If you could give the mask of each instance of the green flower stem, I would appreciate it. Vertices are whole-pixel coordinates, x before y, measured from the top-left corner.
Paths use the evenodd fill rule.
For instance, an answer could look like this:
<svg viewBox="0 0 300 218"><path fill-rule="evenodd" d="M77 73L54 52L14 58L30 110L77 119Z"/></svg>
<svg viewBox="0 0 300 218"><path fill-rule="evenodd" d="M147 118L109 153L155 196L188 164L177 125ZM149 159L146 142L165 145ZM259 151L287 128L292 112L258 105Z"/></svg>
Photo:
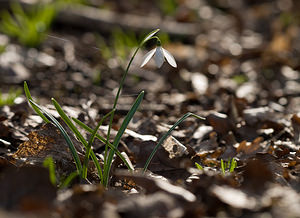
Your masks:
<svg viewBox="0 0 300 218"><path fill-rule="evenodd" d="M113 110L114 112L111 115L110 118L109 126L107 134L107 143L109 142L110 134L113 120L114 116L114 113L115 112L117 104L119 97L120 94L127 75L131 64L135 57L139 49L141 48L142 44L138 46L130 60L124 73L121 80L116 96L114 102L112 111ZM107 160L107 158L108 147L107 145L105 149L104 162L108 161Z"/></svg>
<svg viewBox="0 0 300 218"><path fill-rule="evenodd" d="M149 40L154 39L156 39L156 44L157 46L161 46L161 39L160 41L159 37L155 36L151 36L153 37L149 38Z"/></svg>
<svg viewBox="0 0 300 218"><path fill-rule="evenodd" d="M116 108L119 97L120 94L127 75L130 67L136 55L139 50L147 41L151 39L153 35L157 33L160 30L158 29L157 29L153 31L146 36L136 49L128 64L120 82L120 83L114 102L112 111L113 110L117 109ZM107 138L107 142L106 142L108 145L110 138L110 134L113 120L114 116L114 112L113 112L110 117L109 128L108 127ZM104 161L105 165L110 164L111 161L110 158L108 160L107 158L108 146L106 146L105 149ZM111 150L110 151L108 156L111 157L113 156L114 152L115 151Z"/></svg>

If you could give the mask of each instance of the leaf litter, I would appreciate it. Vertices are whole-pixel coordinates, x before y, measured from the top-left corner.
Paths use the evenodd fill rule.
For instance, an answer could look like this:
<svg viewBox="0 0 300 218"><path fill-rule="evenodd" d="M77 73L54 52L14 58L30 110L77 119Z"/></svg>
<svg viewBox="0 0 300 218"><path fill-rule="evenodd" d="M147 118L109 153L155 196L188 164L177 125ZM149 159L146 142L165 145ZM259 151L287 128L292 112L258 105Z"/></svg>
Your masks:
<svg viewBox="0 0 300 218"><path fill-rule="evenodd" d="M57 177L62 180L76 168L65 140L57 129L51 124L45 124L29 109L23 96L12 106L0 107L0 208L0 216L7 217L179 217L299 217L300 192L300 158L299 145L300 141L299 72L299 28L295 14L300 5L295 1L254 2L246 1L233 4L223 0L211 2L205 1L191 7L192 1L178 2L180 10L175 12L175 19L200 25L201 29L196 37L186 39L183 44L176 36L170 36L175 42L170 42L166 47L175 58L178 65L176 70L164 64L158 72L150 63L143 69L138 68L139 62L130 70L115 118L112 134L121 126L123 115L127 113L139 90L146 90L145 100L122 138L119 148L133 165L135 170L130 174L118 156L114 161L109 189L100 185L92 163L88 168L88 181L73 180L68 188L59 189L50 183L48 170L43 167L44 158L51 156L55 164ZM8 48L0 55L1 89L8 90L10 85L18 85L25 80L30 81L33 94L53 113L53 108L47 105L47 99L54 97L64 103L68 115L75 117L94 127L100 116L109 112L113 103L114 89L122 73L122 64L115 58L107 60L98 53L91 53L86 44L97 46L96 37L79 29L58 27L53 28L53 35L62 35L68 42L49 38L37 49L28 49L8 39ZM186 120L178 126L157 151L146 173L141 171L148 157L159 139L187 110L205 117L206 121ZM221 160L226 162L234 157L238 165L233 172L222 173ZM104 145L96 140L93 147L99 161L103 163ZM133 9L126 4L119 5L117 1L111 1L118 13L132 13ZM73 135L69 133L77 147L79 158L84 159L81 147ZM99 134L105 137L107 133L107 122L100 129ZM152 8L140 2L140 11ZM101 72L101 81L94 80L97 73ZM195 163L199 164L203 169L197 169ZM136 58L142 61L142 54ZM193 11L198 6L197 13ZM83 131L84 136L90 136Z"/></svg>

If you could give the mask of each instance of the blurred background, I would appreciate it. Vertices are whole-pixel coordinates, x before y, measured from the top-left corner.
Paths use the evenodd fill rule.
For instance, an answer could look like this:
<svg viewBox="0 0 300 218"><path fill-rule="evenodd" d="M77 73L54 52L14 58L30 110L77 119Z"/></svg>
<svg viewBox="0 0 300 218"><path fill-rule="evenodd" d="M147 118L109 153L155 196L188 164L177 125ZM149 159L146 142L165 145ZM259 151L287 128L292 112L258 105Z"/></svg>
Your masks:
<svg viewBox="0 0 300 218"><path fill-rule="evenodd" d="M99 0L13 1L1 0L0 5L0 92L0 105L11 104L24 101L22 94L22 85L24 80L28 81L34 95L42 100L54 97L67 104L76 105L91 101L104 110L110 107L121 76L132 54L133 50L144 36L153 29L160 28L159 36L162 41L162 45L174 55L178 65L175 69L165 63L161 69L157 69L151 60L144 69L139 68L143 55L156 45L151 41L139 52L132 66L127 79L121 103L126 108L140 90L146 90L146 104L156 105L149 115L171 111L180 114L186 111L216 110L226 112L230 106L228 99L233 97L239 100L235 103L240 107L253 106L270 106L276 110L290 112L299 111L299 56L300 46L299 15L300 3L295 0L234 1L224 0L149 0L145 1L131 0L125 1L117 0L103 1Z"/></svg>

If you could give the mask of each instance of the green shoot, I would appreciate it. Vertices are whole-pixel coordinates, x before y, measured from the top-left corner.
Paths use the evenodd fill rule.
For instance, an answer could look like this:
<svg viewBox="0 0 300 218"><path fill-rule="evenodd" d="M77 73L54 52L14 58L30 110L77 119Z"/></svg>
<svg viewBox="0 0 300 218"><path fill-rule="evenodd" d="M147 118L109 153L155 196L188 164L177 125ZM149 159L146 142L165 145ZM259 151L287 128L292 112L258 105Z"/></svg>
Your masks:
<svg viewBox="0 0 300 218"><path fill-rule="evenodd" d="M78 172L76 171L75 171L71 173L67 176L68 177L64 179L62 183L60 183L59 188L62 188L60 189L68 187L73 180L78 176L79 176Z"/></svg>
<svg viewBox="0 0 300 218"><path fill-rule="evenodd" d="M237 161L233 158L231 159L230 159L226 162L222 160L224 159L221 159L221 169L223 174L225 175L227 169L231 174L237 166Z"/></svg>
<svg viewBox="0 0 300 218"><path fill-rule="evenodd" d="M197 169L202 170L203 170L203 167L199 164L196 162L195 161L195 165Z"/></svg>
<svg viewBox="0 0 300 218"><path fill-rule="evenodd" d="M222 158L221 161L221 169L224 175L225 175L225 171L226 169L225 164Z"/></svg>
<svg viewBox="0 0 300 218"><path fill-rule="evenodd" d="M233 158L232 158L230 163L229 172L233 172L234 170L237 166L237 161Z"/></svg>
<svg viewBox="0 0 300 218"><path fill-rule="evenodd" d="M53 160L51 156L47 157L43 162L43 166L47 168L48 168L49 172L49 178L52 185L56 186L57 182L56 180L55 169L55 165Z"/></svg>
<svg viewBox="0 0 300 218"><path fill-rule="evenodd" d="M56 176L55 171L55 164L52 157L50 156L44 160L43 165L44 167L48 168L49 172L49 178L52 185L56 186L58 184L59 189L60 188L64 188L68 187L73 180L74 179L79 175L77 170L68 175L67 178L63 179L63 181L58 183Z"/></svg>

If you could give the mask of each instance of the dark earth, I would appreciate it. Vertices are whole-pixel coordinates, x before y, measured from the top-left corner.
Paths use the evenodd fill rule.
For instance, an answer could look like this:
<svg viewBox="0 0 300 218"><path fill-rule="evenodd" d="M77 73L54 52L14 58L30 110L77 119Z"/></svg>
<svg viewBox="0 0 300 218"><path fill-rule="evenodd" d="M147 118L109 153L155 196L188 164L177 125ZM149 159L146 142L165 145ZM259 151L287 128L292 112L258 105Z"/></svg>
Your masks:
<svg viewBox="0 0 300 218"><path fill-rule="evenodd" d="M68 0L58 12L40 44L28 45L3 30L4 15L0 22L0 217L157 217L300 217L300 83L300 2L295 0L230 1L224 0L177 0L155 1L88 0L80 4ZM77 169L65 139L54 125L44 123L29 105L23 90L23 84L25 80L35 101L58 119L68 132L82 161L84 156L84 149L59 116L51 102L51 97L55 98L70 117L74 117L94 128L102 117L112 109L114 100L121 78L135 48L144 36L156 28L161 28L157 35L161 38L162 44L176 59L177 68L173 68L166 62L158 69L152 59L145 67L140 68L143 55L155 46L155 41L151 40L139 51L130 68L117 107L113 122L111 138L115 136L132 104L141 91L145 91L144 99L122 138L118 150L125 153L135 168L131 173L118 156L114 158L108 187L101 185L92 161L89 165L87 180L73 179L66 188L59 185L69 175ZM206 118L202 120L191 117L182 122L161 145L145 173L141 172L144 164L160 138L188 111ZM49 169L42 164L47 157L52 157L55 164L56 185L51 183ZM102 165L105 146L102 142L96 139L92 148ZM36 7L35 1L18 1L26 12ZM10 1L2 0L0 4L1 13L8 10L12 14ZM223 173L221 162L227 163L234 159L238 165L230 171L227 166ZM105 137L109 123L107 119L99 129L99 134ZM86 140L91 135L79 127ZM203 168L198 170L196 163Z"/></svg>

